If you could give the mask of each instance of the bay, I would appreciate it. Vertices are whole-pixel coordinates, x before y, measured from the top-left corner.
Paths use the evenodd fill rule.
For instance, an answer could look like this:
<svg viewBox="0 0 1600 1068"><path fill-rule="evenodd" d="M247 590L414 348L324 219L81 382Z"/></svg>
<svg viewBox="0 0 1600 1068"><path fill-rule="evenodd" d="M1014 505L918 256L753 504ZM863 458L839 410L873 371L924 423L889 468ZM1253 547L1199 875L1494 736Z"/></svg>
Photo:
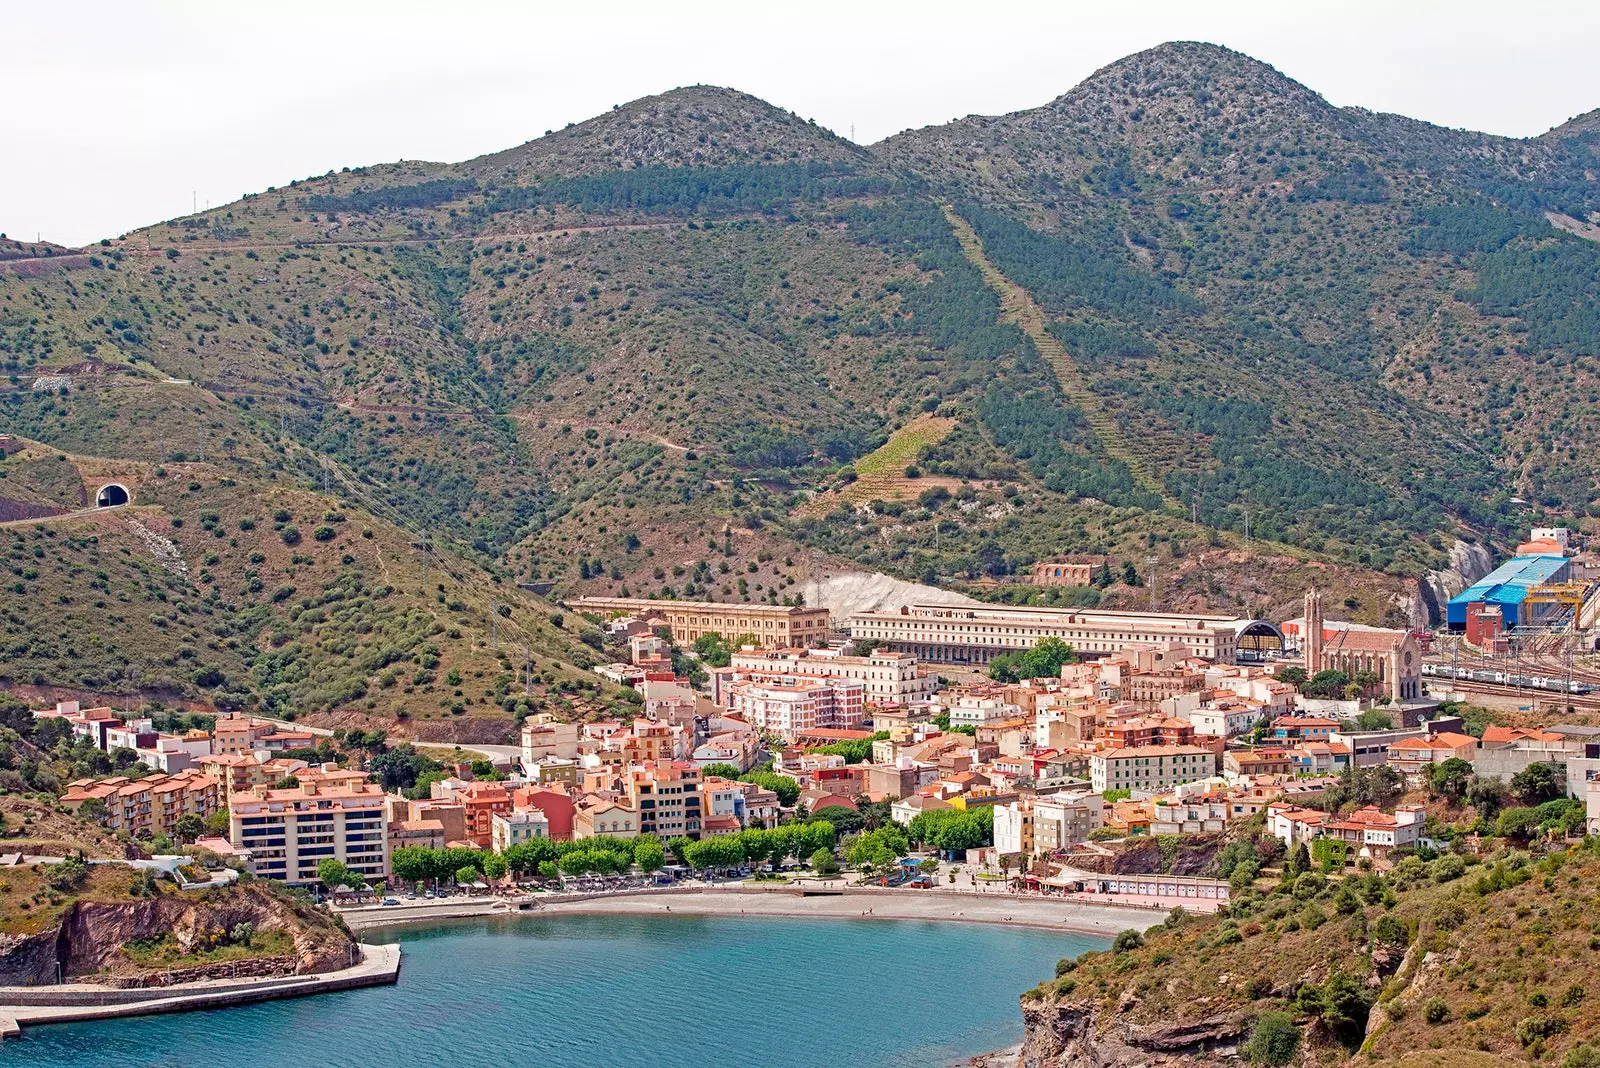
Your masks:
<svg viewBox="0 0 1600 1068"><path fill-rule="evenodd" d="M476 1063L564 1068L704 1068L723 1065L769 1068L935 1068L1021 1040L1018 994L1052 974L1055 960L1106 946L1105 938L1036 928L894 920L570 915L466 921L365 933L366 941L401 943L405 955L397 985L212 1011L32 1028L0 1049L0 1062L25 1068L116 1066L288 1068L314 1064L385 1065Z"/></svg>

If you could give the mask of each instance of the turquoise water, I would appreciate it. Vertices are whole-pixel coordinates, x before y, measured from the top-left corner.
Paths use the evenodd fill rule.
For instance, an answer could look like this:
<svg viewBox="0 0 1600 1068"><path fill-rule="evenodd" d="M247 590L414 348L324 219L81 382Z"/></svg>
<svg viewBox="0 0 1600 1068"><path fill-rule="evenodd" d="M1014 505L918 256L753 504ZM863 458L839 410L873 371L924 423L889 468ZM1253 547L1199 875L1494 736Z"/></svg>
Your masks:
<svg viewBox="0 0 1600 1068"><path fill-rule="evenodd" d="M25 1068L154 1066L188 1068L458 1064L525 1065L543 1068L743 1068L935 1068L1021 1040L1018 994L1051 974L1055 960L1107 944L1091 936L978 924L752 917L554 916L470 921L368 934L369 940L400 942L405 952L398 985L206 1012L32 1028L0 1050L0 1064Z"/></svg>

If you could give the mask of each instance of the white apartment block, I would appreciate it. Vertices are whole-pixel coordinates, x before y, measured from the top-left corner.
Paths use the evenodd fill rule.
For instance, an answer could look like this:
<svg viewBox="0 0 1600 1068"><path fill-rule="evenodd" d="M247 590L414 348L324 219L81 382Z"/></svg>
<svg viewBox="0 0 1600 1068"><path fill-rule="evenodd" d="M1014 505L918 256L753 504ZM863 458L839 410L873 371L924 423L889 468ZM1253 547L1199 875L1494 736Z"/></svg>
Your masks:
<svg viewBox="0 0 1600 1068"><path fill-rule="evenodd" d="M1185 701L1179 697L1171 701L1175 709L1169 713L1190 722L1197 734L1229 738L1240 736L1249 732L1263 717L1262 705L1235 699L1198 703ZM1163 702L1162 711L1166 712L1168 702Z"/></svg>
<svg viewBox="0 0 1600 1068"><path fill-rule="evenodd" d="M1195 746L1162 746L1158 745L1108 750L1090 754L1090 780L1096 792L1120 789L1135 791L1157 791L1210 777L1216 773L1216 757L1210 750Z"/></svg>
<svg viewBox="0 0 1600 1068"><path fill-rule="evenodd" d="M1031 856L1037 854L1050 854L1086 840L1092 831L1104 824L1105 802L1098 794L1064 794L1032 797L994 806L994 844L998 854Z"/></svg>
<svg viewBox="0 0 1600 1068"><path fill-rule="evenodd" d="M1023 714L1021 707L996 698L966 694L955 694L943 705L949 715L951 726L969 726L980 727L993 723L1022 718Z"/></svg>
<svg viewBox="0 0 1600 1068"><path fill-rule="evenodd" d="M372 881L387 877L389 854L385 815L385 796L381 786L367 782L326 788L309 782L295 788L277 789L258 787L235 794L230 807L230 844L252 852L254 874L297 885L317 881L317 865L325 858L334 857Z"/></svg>
<svg viewBox="0 0 1600 1068"><path fill-rule="evenodd" d="M577 724L560 722L546 712L526 719L521 731L521 765L526 770L552 760L572 760L578 756L579 728Z"/></svg>
<svg viewBox="0 0 1600 1068"><path fill-rule="evenodd" d="M938 690L937 678L923 673L916 658L906 653L877 650L865 656L848 656L831 649L782 649L778 650L742 650L733 654L730 665L736 675L790 674L851 679L862 683L867 700L879 704L905 704L925 699Z"/></svg>
<svg viewBox="0 0 1600 1068"><path fill-rule="evenodd" d="M729 688L729 707L757 729L776 733L789 742L799 735L820 728L858 729L864 721L865 713L864 687L860 682L850 679L785 676L772 682L736 684Z"/></svg>

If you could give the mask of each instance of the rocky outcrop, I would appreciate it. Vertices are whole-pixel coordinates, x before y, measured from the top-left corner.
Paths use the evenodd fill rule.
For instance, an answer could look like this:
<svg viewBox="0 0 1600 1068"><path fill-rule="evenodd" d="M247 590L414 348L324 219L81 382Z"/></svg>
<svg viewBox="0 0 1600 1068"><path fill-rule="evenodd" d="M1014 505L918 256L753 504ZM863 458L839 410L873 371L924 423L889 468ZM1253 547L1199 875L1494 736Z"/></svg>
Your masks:
<svg viewBox="0 0 1600 1068"><path fill-rule="evenodd" d="M125 976L139 971L121 951L125 944L170 935L184 951L207 944L219 932L231 932L239 923L251 923L258 933L285 932L294 940L294 973L311 974L348 966L353 938L335 921L307 905L261 886L245 885L200 894L160 892L154 897L115 901L79 900L69 905L55 922L33 934L0 936L0 986L28 986L56 983L59 977L91 979L97 974L115 971ZM272 957L232 961L232 974L251 974L258 961L265 970L262 974L282 974L282 960Z"/></svg>
<svg viewBox="0 0 1600 1068"><path fill-rule="evenodd" d="M1071 859L1072 866L1106 875L1146 875L1157 874L1191 877L1206 877L1214 874L1217 854L1226 842L1221 834L1189 835L1176 842L1170 857L1163 847L1162 836L1142 836L1119 842L1104 844L1094 850L1075 853Z"/></svg>
<svg viewBox="0 0 1600 1068"><path fill-rule="evenodd" d="M1481 544L1455 540L1450 549L1450 563L1446 568L1428 572L1419 583L1419 594L1427 608L1429 623L1435 625L1442 621L1444 605L1453 597L1466 589L1493 569L1493 561L1487 549Z"/></svg>
<svg viewBox="0 0 1600 1068"><path fill-rule="evenodd" d="M1237 1063L1236 1048L1249 1026L1248 1018L1237 1015L1216 1016L1196 1021L1141 1025L1101 1021L1099 1011L1091 1004L1048 998L1023 1003L1026 1037L1016 1063L1018 1068L1152 1068Z"/></svg>

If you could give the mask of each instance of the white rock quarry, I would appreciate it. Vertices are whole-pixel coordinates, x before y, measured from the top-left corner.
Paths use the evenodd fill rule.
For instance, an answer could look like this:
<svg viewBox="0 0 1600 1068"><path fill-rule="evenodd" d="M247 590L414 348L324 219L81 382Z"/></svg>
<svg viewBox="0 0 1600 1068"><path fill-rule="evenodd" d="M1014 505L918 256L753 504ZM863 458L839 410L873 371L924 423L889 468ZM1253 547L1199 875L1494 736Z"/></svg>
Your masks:
<svg viewBox="0 0 1600 1068"><path fill-rule="evenodd" d="M881 608L894 608L911 603L978 604L974 599L952 591L899 579L877 572L847 569L815 573L800 586L806 605L827 607L835 620L841 620L851 614Z"/></svg>

